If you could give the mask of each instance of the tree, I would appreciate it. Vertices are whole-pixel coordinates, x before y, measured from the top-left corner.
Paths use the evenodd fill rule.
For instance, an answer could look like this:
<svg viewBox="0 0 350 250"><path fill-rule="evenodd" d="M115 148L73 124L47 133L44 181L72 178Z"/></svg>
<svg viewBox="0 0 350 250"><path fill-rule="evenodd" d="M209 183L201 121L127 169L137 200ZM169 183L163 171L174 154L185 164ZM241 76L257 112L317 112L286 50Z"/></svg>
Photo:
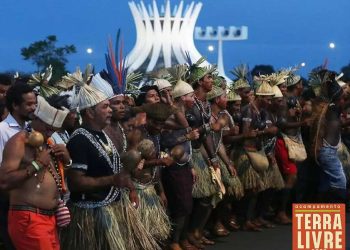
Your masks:
<svg viewBox="0 0 350 250"><path fill-rule="evenodd" d="M275 71L273 67L274 66L268 65L256 65L252 70L251 72L252 76L266 75L274 73Z"/></svg>
<svg viewBox="0 0 350 250"><path fill-rule="evenodd" d="M68 61L66 57L71 54L76 53L76 49L74 45L68 45L61 47L56 47L57 39L55 35L50 35L44 40L37 41L31 44L27 47L21 48L21 54L25 60L31 60L33 64L37 65L37 71L42 71L51 64L53 68L52 82L58 81L61 77L67 73L65 66Z"/></svg>
<svg viewBox="0 0 350 250"><path fill-rule="evenodd" d="M342 79L347 82L350 82L350 64L348 64L348 65L341 68L341 72L345 73L344 74L343 78Z"/></svg>

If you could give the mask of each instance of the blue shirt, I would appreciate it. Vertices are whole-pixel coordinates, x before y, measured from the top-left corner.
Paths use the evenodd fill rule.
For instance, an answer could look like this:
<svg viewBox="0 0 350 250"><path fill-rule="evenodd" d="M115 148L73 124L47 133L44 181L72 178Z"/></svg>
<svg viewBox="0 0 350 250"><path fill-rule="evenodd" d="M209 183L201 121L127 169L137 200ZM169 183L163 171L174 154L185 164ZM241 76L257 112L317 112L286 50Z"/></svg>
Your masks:
<svg viewBox="0 0 350 250"><path fill-rule="evenodd" d="M3 152L5 145L9 139L17 133L24 129L24 128L21 127L11 114L8 114L8 115L4 121L0 122L0 163L1 165L3 154Z"/></svg>

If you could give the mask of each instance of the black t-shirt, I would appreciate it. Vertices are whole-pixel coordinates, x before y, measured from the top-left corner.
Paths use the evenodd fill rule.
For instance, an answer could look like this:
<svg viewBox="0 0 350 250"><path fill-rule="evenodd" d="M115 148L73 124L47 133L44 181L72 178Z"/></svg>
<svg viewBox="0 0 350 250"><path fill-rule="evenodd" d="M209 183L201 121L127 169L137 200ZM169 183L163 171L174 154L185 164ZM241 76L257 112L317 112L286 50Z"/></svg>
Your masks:
<svg viewBox="0 0 350 250"><path fill-rule="evenodd" d="M96 177L110 176L116 173L120 172L119 155L118 155L114 146L104 132L100 132L87 129L79 129L73 133L73 134L66 146L70 154L72 161L72 169L85 172L87 176ZM108 187L102 189L89 192L84 194L80 193L71 192L70 197L71 201L75 202L78 201L101 201L105 199L112 189ZM109 155L103 144L111 146L112 154Z"/></svg>

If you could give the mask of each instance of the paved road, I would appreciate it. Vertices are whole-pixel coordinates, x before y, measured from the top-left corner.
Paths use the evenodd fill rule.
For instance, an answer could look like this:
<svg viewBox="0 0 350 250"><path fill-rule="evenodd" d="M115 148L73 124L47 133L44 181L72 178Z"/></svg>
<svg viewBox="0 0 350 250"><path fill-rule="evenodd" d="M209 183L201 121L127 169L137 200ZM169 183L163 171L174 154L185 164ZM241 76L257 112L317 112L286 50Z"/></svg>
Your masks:
<svg viewBox="0 0 350 250"><path fill-rule="evenodd" d="M222 238L217 238L216 240L217 244L211 247L207 247L206 249L211 250L292 250L292 226L277 226L276 228L270 229L266 229L262 232L242 232L244 231L232 232L228 237ZM350 250L350 212L346 215L347 217L347 225L346 230L347 250Z"/></svg>

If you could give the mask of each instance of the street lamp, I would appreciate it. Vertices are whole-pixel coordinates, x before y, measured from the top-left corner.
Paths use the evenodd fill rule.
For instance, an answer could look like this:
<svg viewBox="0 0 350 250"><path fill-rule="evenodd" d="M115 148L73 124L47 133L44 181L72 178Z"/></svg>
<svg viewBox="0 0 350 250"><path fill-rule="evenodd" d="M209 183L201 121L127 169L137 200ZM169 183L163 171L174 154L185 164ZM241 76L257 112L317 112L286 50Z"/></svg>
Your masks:
<svg viewBox="0 0 350 250"><path fill-rule="evenodd" d="M212 26L207 26L204 30L200 27L196 27L194 37L198 40L213 41L217 41L218 45L217 46L218 55L217 66L219 74L224 77L227 81L231 81L225 74L224 68L223 53L223 41L229 41L248 40L248 27L246 26L239 27L231 26L227 28L220 26L216 28L210 27ZM214 49L214 45L208 46L208 49L211 53Z"/></svg>

